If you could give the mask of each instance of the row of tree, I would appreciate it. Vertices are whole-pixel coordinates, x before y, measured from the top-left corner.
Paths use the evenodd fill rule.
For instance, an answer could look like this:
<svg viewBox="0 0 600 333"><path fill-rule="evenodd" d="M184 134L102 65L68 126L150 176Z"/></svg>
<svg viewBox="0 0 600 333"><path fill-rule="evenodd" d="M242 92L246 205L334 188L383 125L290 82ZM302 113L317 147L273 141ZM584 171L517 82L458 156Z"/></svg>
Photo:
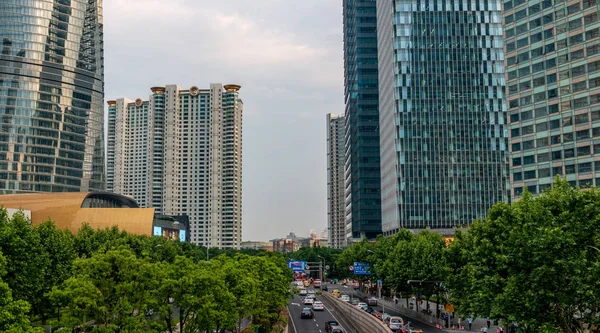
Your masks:
<svg viewBox="0 0 600 333"><path fill-rule="evenodd" d="M85 225L76 235L56 228L53 222L46 222L34 227L23 214L18 213L9 218L5 210L0 211L0 332L39 332L30 323L39 321L72 330L100 332L208 332L239 329L243 319L252 319L252 327L264 332L271 332L286 322L281 313L287 302L291 273L282 254L251 250L242 251L210 249L208 254L212 260L207 261L207 249L190 244L167 240L163 238L132 235L117 229L94 230Z"/></svg>
<svg viewBox="0 0 600 333"><path fill-rule="evenodd" d="M440 235L434 232L425 231L415 234L405 229L390 238L379 237L376 242L362 241L333 256L336 267L346 268L356 261L372 263L372 275L363 279L382 280L385 288L396 294L434 296L442 303L453 303L457 317L489 317L503 324L518 322L522 332L583 332L586 328L596 333L600 324L600 188L574 189L564 180L556 178L554 187L535 198L527 192L514 204L498 203L490 209L485 220L476 220L467 230L458 231L450 244ZM320 256L319 249L304 250L314 256ZM308 255L302 253L294 259L302 259Z"/></svg>

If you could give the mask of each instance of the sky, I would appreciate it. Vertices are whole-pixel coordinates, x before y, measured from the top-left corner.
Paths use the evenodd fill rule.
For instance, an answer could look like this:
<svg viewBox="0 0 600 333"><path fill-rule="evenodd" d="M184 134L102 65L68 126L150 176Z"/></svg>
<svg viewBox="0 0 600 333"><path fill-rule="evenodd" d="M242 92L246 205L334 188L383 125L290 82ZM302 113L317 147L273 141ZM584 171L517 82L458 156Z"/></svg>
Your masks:
<svg viewBox="0 0 600 333"><path fill-rule="evenodd" d="M177 84L185 89L195 85L205 89L212 83L233 83L241 85L240 95L244 103L243 126L243 240L268 240L285 236L292 230L299 236L307 236L312 228L320 232L327 228L326 197L326 113L343 114L343 73L342 4L340 0L236 0L220 1L198 0L104 0L105 99L149 99L150 87Z"/></svg>

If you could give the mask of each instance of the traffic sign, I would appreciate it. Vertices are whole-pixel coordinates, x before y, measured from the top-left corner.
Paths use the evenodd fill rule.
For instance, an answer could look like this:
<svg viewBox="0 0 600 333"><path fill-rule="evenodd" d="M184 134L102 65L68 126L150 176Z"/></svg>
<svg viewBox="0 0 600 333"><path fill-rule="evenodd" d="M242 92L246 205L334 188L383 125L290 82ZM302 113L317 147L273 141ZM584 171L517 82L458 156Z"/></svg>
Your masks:
<svg viewBox="0 0 600 333"><path fill-rule="evenodd" d="M330 268L329 264L328 266L327 264L325 267L325 270L329 270Z"/></svg>
<svg viewBox="0 0 600 333"><path fill-rule="evenodd" d="M381 289L382 287L382 280L378 280L377 283L378 288Z"/></svg>
<svg viewBox="0 0 600 333"><path fill-rule="evenodd" d="M354 262L354 274L359 275L369 275L371 274L370 269L370 265L369 263L361 262Z"/></svg>
<svg viewBox="0 0 600 333"><path fill-rule="evenodd" d="M354 271L354 266L349 266L349 270L351 271Z"/></svg>
<svg viewBox="0 0 600 333"><path fill-rule="evenodd" d="M310 270L310 266L308 265L306 265L305 268L305 270Z"/></svg>

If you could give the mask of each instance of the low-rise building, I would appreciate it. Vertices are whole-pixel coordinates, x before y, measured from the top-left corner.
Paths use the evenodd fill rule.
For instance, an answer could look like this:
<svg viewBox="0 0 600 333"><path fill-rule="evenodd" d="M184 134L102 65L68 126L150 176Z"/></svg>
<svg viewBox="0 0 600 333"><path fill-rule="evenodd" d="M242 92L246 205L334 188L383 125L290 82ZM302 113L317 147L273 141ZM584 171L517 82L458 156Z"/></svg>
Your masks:
<svg viewBox="0 0 600 333"><path fill-rule="evenodd" d="M263 250L271 252L273 251L273 243L268 241L245 241L241 243L241 249L252 249Z"/></svg>

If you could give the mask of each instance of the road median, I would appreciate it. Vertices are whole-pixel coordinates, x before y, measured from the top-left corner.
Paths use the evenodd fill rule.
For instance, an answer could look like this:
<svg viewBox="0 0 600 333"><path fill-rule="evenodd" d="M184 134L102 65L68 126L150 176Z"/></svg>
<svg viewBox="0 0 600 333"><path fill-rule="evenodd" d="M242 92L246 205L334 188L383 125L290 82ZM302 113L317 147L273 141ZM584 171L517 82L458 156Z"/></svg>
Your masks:
<svg viewBox="0 0 600 333"><path fill-rule="evenodd" d="M360 309L355 306L335 297L328 293L323 293L322 298L331 311L335 311L334 315L337 315L343 326L346 330L346 333L362 333L366 332L373 333L393 333L390 329L379 320L372 315L363 310Z"/></svg>

